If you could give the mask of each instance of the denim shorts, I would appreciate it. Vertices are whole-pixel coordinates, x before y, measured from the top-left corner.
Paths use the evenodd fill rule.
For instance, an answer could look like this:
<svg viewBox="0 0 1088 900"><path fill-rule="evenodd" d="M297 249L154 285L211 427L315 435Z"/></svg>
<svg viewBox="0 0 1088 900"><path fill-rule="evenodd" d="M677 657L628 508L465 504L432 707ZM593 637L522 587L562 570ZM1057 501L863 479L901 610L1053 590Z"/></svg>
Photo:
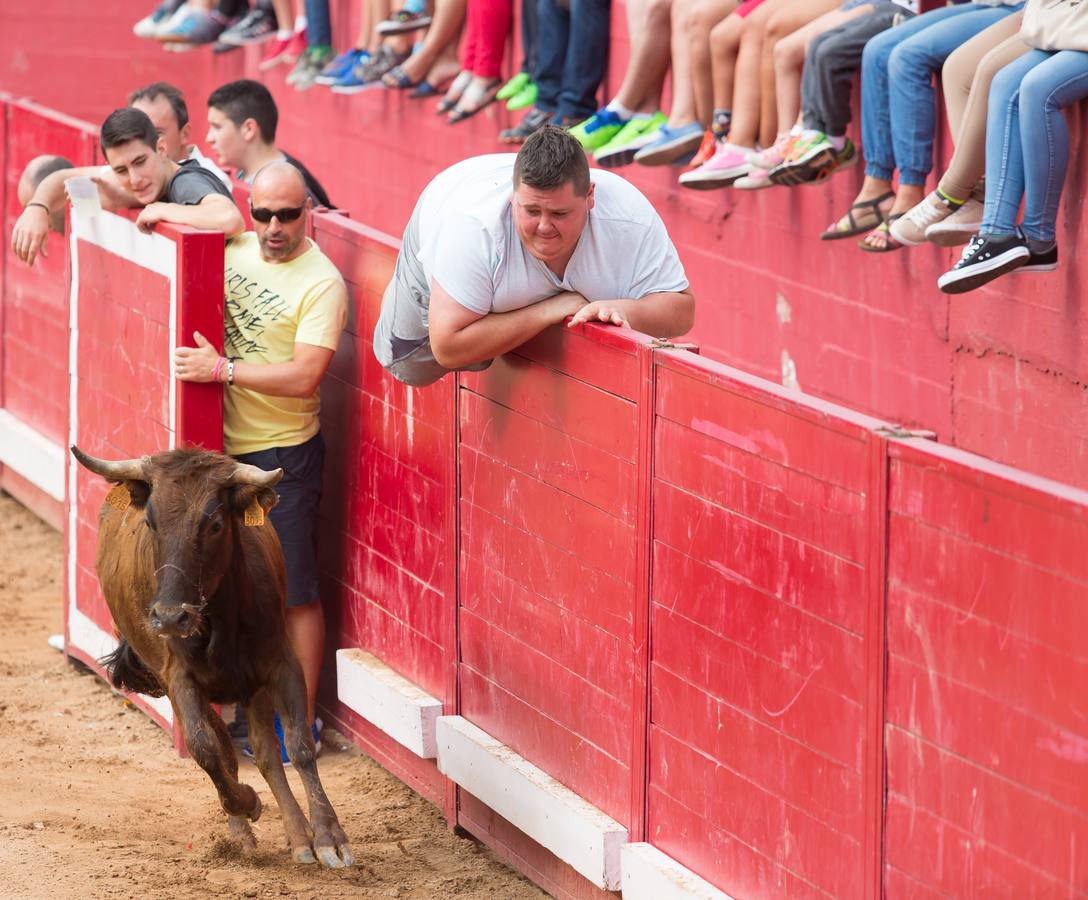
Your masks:
<svg viewBox="0 0 1088 900"><path fill-rule="evenodd" d="M320 432L300 445L274 448L236 455L234 459L267 471L282 468L285 474L275 488L279 499L269 515L282 547L285 560L288 587L287 607L301 606L320 600L317 552L318 519L322 491L325 444Z"/></svg>

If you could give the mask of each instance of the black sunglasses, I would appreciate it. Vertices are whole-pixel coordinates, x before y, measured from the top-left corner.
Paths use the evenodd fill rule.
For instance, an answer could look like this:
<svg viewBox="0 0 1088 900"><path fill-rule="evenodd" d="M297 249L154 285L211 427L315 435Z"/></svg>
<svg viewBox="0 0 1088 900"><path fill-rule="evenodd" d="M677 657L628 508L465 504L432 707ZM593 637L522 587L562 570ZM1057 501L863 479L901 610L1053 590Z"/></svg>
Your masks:
<svg viewBox="0 0 1088 900"><path fill-rule="evenodd" d="M273 217L277 218L280 222L284 224L293 222L301 216L305 208L305 204L292 208L286 208L275 210L264 208L254 208L251 203L250 208L251 215L254 220L263 224L269 224Z"/></svg>

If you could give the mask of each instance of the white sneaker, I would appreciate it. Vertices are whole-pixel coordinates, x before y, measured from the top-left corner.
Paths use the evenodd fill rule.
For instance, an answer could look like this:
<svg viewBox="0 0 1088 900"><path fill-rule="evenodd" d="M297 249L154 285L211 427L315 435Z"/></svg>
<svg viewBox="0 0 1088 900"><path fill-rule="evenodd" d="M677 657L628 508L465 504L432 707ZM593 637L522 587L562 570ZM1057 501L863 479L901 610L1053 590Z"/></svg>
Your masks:
<svg viewBox="0 0 1088 900"><path fill-rule="evenodd" d="M984 204L972 196L960 208L946 218L929 226L925 231L926 240L936 245L945 247L958 246L968 243L974 235L978 233L981 227L984 209Z"/></svg>
<svg viewBox="0 0 1088 900"><path fill-rule="evenodd" d="M901 217L896 219L889 227L890 235L901 244L912 247L924 244L927 239L927 229L943 221L953 215L960 207L951 204L935 191L929 194Z"/></svg>

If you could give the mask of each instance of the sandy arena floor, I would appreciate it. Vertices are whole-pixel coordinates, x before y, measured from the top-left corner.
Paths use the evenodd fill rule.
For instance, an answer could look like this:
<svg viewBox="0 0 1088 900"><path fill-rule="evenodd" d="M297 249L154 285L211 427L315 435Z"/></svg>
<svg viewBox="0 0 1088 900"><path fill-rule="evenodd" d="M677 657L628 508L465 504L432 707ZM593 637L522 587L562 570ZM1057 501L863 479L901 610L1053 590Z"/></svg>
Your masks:
<svg viewBox="0 0 1088 900"><path fill-rule="evenodd" d="M243 759L241 777L258 791L266 810L254 828L261 846L253 858L242 860L225 840L225 819L208 778L193 762L177 758L165 733L94 677L77 671L45 643L48 635L62 631L62 538L6 495L0 498L0 898L151 898L260 897L333 898L540 898L546 896L477 844L451 834L437 810L329 730L320 762L321 778L351 841L358 864L350 870L331 871L291 864L274 799L252 763ZM301 798L300 784L292 773L292 784Z"/></svg>

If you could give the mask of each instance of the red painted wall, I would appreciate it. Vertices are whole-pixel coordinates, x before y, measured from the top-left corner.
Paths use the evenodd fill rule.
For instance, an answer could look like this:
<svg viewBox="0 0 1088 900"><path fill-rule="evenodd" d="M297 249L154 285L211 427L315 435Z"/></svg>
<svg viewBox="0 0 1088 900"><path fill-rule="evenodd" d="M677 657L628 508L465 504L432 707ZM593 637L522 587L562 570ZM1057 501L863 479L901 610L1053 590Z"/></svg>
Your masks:
<svg viewBox="0 0 1088 900"><path fill-rule="evenodd" d="M1088 152L1078 147L1070 171L1060 223L1063 268L1057 274L1003 278L994 288L950 299L936 290L935 278L953 259L952 251L924 248L882 256L860 253L851 242L821 243L815 236L846 208L861 176L858 168L823 187L808 190L695 194L677 189L674 170L623 169L664 214L700 300L695 338L708 356L778 382L791 362L802 390L893 421L935 430L941 441L1074 484L1088 485L1088 407L1084 385L1088 369L1080 260L1088 251L1081 222ZM207 50L171 55L129 33L135 13L129 4L111 0L83 9L55 0L8 11L0 41L0 89L33 96L50 105L98 123L134 86L165 77L181 86L190 98L196 136L205 131L204 98L219 83L244 75L265 79L281 106L280 144L303 159L356 219L398 237L422 185L441 168L468 155L504 149L493 139L514 117L496 107L454 128L433 114L433 104L377 89L347 98L317 87L301 95L282 82L286 69L258 74L255 49L214 57ZM614 9L610 85L618 85L626 59L625 11L619 3ZM354 34L358 19L357 3L333 0L334 28L340 40ZM1081 109L1071 114L1075 134L1085 125ZM941 137L938 155L948 157L948 136Z"/></svg>

